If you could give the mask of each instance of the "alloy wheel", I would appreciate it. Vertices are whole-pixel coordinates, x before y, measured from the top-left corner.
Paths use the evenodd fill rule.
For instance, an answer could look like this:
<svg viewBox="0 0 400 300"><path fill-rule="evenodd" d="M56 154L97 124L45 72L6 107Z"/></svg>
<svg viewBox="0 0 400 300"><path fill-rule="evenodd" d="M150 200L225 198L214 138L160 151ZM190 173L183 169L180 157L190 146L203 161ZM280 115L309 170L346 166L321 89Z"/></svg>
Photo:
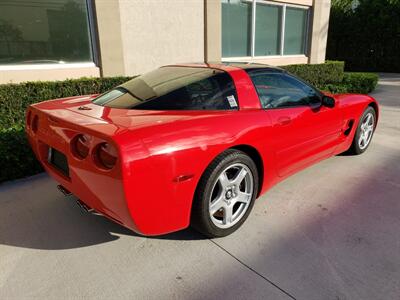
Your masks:
<svg viewBox="0 0 400 300"><path fill-rule="evenodd" d="M244 216L250 205L254 189L254 184L253 175L249 167L242 163L234 163L223 170L219 175L214 183L209 202L209 211L210 217L214 225L220 228L229 228L236 224Z"/></svg>

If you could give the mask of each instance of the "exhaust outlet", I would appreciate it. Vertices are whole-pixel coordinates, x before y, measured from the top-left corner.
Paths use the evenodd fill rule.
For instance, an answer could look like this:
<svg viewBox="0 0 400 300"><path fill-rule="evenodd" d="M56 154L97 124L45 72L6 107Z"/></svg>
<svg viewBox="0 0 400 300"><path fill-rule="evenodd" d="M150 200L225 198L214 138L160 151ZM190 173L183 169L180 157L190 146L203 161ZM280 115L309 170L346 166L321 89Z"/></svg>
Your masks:
<svg viewBox="0 0 400 300"><path fill-rule="evenodd" d="M93 209L88 206L83 202L79 199L76 199L76 202L81 209L85 212L89 213L94 212L94 209Z"/></svg>
<svg viewBox="0 0 400 300"><path fill-rule="evenodd" d="M71 192L67 189L61 185L57 185L57 189L65 196L67 196L71 195Z"/></svg>

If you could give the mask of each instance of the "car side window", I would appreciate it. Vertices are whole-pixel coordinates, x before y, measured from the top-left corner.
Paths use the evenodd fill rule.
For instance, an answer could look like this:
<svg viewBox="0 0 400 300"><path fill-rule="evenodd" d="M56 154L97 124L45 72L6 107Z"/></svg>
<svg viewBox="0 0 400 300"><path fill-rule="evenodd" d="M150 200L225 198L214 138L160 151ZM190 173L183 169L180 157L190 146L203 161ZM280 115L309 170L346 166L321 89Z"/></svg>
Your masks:
<svg viewBox="0 0 400 300"><path fill-rule="evenodd" d="M289 74L281 73L254 72L249 74L257 91L262 107L267 109L276 108L283 108L315 104L320 102L320 96L316 90L299 80Z"/></svg>

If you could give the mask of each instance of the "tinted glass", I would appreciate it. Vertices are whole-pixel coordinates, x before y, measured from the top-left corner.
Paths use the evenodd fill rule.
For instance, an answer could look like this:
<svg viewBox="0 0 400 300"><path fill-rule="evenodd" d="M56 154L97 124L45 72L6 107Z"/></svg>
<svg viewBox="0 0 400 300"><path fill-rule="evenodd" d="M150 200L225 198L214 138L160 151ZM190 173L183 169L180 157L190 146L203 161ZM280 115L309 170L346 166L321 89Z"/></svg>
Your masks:
<svg viewBox="0 0 400 300"><path fill-rule="evenodd" d="M94 103L100 105L117 108L151 110L227 110L238 109L237 96L233 81L229 75L225 72L207 68L171 67L164 67L140 76L95 99Z"/></svg>
<svg viewBox="0 0 400 300"><path fill-rule="evenodd" d="M255 56L261 56L276 55L280 54L280 37L281 25L282 7L257 3L256 12L256 18L255 41Z"/></svg>
<svg viewBox="0 0 400 300"><path fill-rule="evenodd" d="M314 104L320 102L320 98L319 93L310 86L291 76L284 73L268 73L252 72L250 76L255 86L263 108L280 108Z"/></svg>
<svg viewBox="0 0 400 300"><path fill-rule="evenodd" d="M222 0L222 57L242 57L251 55L251 15L252 11L251 7L251 3L237 0Z"/></svg>
<svg viewBox="0 0 400 300"><path fill-rule="evenodd" d="M307 16L308 10L302 9L287 7L286 9L285 28L284 51L284 55L305 54L305 47L307 24Z"/></svg>
<svg viewBox="0 0 400 300"><path fill-rule="evenodd" d="M93 60L92 54L90 34L88 22L88 13L86 0L31 1L23 0L0 0L0 65L9 64L57 63L74 62L87 62Z"/></svg>

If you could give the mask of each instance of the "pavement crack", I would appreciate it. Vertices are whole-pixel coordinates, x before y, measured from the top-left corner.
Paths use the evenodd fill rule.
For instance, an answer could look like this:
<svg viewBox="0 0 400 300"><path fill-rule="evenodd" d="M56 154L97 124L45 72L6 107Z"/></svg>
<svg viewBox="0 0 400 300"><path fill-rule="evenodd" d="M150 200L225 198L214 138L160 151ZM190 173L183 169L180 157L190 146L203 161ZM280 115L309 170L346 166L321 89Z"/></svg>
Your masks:
<svg viewBox="0 0 400 300"><path fill-rule="evenodd" d="M260 273L251 267L235 256L227 250L213 240L211 239L209 239L211 242L238 262L243 266L266 281L270 284L272 285L290 298L294 300L296 300L296 298L288 292L269 279L265 276Z"/></svg>

